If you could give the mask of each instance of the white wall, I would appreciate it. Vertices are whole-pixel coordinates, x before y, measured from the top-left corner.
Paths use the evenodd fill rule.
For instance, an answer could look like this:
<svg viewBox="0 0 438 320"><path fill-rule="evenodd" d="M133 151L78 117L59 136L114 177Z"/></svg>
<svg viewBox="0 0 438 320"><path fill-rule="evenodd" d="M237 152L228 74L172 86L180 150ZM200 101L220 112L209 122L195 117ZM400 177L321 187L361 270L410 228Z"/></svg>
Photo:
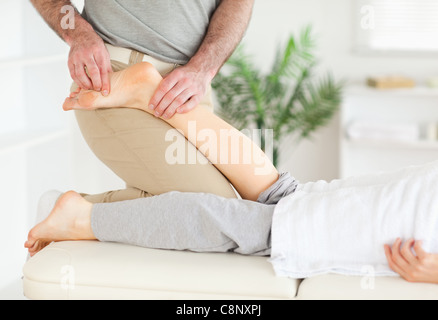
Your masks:
<svg viewBox="0 0 438 320"><path fill-rule="evenodd" d="M41 19L28 0L0 0L0 20L2 24L0 30L0 93L2 100L0 110L0 244L0 299L21 298L22 292L20 278L27 253L23 246L28 232L35 222L37 204L40 196L46 191L54 189L65 191L72 189L84 192L96 193L123 187L121 181L98 161L90 151L81 137L74 119L74 113L67 113L62 110L62 104L69 91L71 82L67 66L68 48Z"/></svg>
<svg viewBox="0 0 438 320"><path fill-rule="evenodd" d="M252 21L244 42L248 50L265 70L270 67L278 43L287 39L290 33L297 33L303 26L311 24L318 37L318 53L321 71L331 70L336 77L346 79L352 82L363 82L366 77L371 75L392 74L402 74L412 77L421 83L429 77L438 75L438 58L431 56L415 56L389 55L385 56L373 55L362 55L355 53L353 49L354 25L354 0L257 0ZM303 182L321 179L331 179L339 177L338 162L339 145L338 141L339 129L339 117L336 117L328 127L319 131L311 142L304 142L296 149L286 145L284 149L284 158L289 159L282 166L283 170L291 171L295 176Z"/></svg>
<svg viewBox="0 0 438 320"><path fill-rule="evenodd" d="M84 142L75 123L73 115L64 113L60 108L70 83L66 61L67 48L42 21L30 5L29 0L1 0L0 5L0 16L2 23L0 30L0 91L3 101L0 107L0 244L0 298L9 297L5 290L11 283L19 280L25 256L23 245L27 232L34 219L37 200L44 191L55 188L61 190L72 189L90 193L96 193L124 186L111 172L97 161ZM257 0L252 22L244 41L250 52L264 70L269 68L278 42L286 39L291 32L297 32L305 25L312 24L319 38L318 55L321 62L321 70L330 69L338 77L362 81L366 76L377 73L397 73L402 72L419 80L438 74L438 59L419 57L410 58L396 57L360 56L352 52L353 0ZM336 178L338 174L338 118L335 118L329 127L322 129L311 142L305 142L297 148L284 145L284 158L289 160L282 165L283 170L291 171L301 181ZM44 56L54 57L45 63L34 58ZM20 293L19 282L14 291ZM60 53L64 58L56 58Z"/></svg>

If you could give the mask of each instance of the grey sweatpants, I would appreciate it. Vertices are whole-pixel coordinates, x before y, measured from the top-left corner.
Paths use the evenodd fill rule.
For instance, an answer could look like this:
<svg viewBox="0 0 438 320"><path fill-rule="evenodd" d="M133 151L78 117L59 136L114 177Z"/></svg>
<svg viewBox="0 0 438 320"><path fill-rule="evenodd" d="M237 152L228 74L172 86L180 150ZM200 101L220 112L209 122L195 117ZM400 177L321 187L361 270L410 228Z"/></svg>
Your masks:
<svg viewBox="0 0 438 320"><path fill-rule="evenodd" d="M246 255L270 255L271 245L271 228L275 205L284 197L294 192L299 184L287 173L281 175L276 184L259 196L258 202L234 199L227 199L215 195L173 192L154 197L122 202L102 204L94 204L92 215L92 229L97 239L101 241L122 243L155 249L186 250L197 252L234 252Z"/></svg>

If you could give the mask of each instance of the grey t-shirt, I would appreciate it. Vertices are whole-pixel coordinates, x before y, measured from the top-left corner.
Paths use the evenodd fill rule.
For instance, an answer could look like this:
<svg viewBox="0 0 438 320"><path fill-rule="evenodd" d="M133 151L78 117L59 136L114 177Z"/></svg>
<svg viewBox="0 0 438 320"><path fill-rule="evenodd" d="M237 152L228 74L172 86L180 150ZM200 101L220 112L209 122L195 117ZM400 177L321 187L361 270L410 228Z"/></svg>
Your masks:
<svg viewBox="0 0 438 320"><path fill-rule="evenodd" d="M212 16L221 0L96 0L85 0L83 16L94 28L97 33L107 42L113 45L137 50L165 62L180 64L186 64L199 48L206 34Z"/></svg>

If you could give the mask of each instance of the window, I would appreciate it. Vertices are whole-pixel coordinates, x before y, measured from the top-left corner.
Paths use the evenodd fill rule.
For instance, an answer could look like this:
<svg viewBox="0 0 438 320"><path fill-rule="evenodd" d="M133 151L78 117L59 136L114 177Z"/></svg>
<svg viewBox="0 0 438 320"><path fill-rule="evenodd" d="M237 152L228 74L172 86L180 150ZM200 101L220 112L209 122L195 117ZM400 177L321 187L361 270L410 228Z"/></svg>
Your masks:
<svg viewBox="0 0 438 320"><path fill-rule="evenodd" d="M438 52L438 0L356 0L356 5L355 9L356 15L355 23L356 37L356 48L362 51L387 51L410 52Z"/></svg>

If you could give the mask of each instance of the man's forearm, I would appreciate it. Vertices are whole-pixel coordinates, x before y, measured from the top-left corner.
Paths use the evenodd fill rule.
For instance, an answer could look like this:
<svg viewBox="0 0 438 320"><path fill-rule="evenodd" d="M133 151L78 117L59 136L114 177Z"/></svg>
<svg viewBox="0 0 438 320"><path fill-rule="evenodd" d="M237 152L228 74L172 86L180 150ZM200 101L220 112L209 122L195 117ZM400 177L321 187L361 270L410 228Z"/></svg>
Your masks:
<svg viewBox="0 0 438 320"><path fill-rule="evenodd" d="M227 61L241 41L248 27L251 17L254 4L254 0L222 0L219 6L213 16L207 34L196 55L190 60L189 64L198 68L211 74L212 78L216 75L225 62Z"/></svg>
<svg viewBox="0 0 438 320"><path fill-rule="evenodd" d="M31 0L31 2L46 22L70 47L74 39L84 34L94 31L90 24L86 20L82 18L78 11L74 7L70 0ZM69 6L74 9L74 18L75 24L73 29L63 27L62 21L66 14L61 11L64 6Z"/></svg>

